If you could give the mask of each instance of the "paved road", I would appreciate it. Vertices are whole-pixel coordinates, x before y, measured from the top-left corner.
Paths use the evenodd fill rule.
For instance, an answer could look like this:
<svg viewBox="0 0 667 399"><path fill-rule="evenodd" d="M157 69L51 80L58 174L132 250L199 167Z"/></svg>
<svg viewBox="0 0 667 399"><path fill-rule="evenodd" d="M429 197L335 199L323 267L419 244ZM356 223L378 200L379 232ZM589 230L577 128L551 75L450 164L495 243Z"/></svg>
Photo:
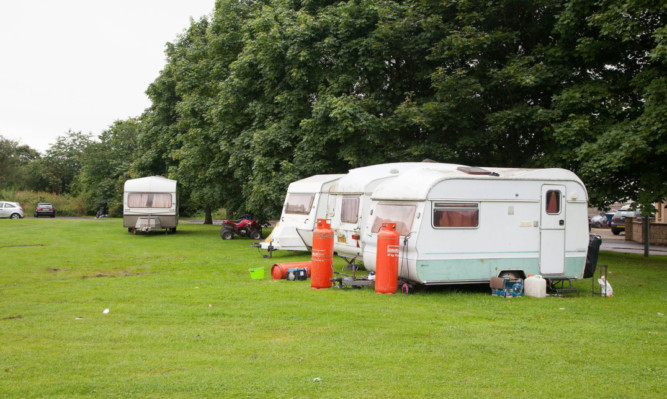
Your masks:
<svg viewBox="0 0 667 399"><path fill-rule="evenodd" d="M597 228L593 228L591 232L594 234L600 235L602 238L601 250L619 252L644 254L644 245L633 241L625 241L625 233L623 232L618 236L613 235L610 229ZM651 245L649 248L649 254L658 255L667 255L667 246L663 246Z"/></svg>

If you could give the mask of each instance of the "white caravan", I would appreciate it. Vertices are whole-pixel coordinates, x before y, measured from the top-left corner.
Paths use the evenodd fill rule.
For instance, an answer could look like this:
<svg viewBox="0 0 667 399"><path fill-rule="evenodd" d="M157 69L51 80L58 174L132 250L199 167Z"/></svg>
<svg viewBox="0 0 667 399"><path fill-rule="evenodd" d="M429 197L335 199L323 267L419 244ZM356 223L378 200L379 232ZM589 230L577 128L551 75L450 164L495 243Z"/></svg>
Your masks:
<svg viewBox="0 0 667 399"><path fill-rule="evenodd" d="M582 279L589 241L587 217L587 193L583 183L574 173L561 169L527 169L481 168L445 164L425 165L383 182L372 192L370 209L365 215L369 223L363 223L361 236L364 266L369 271L375 271L377 235L383 222L395 222L400 235L399 264L399 278L406 281L427 285L476 283L487 282L494 276L509 275L526 278L529 274L540 275L552 280Z"/></svg>
<svg viewBox="0 0 667 399"><path fill-rule="evenodd" d="M259 247L268 251L279 250L305 251L311 249L313 232L317 218L326 218L329 194L329 190L332 184L345 175L335 174L317 175L291 183L288 187L287 194L280 220L274 228L270 236L264 241L260 243Z"/></svg>
<svg viewBox="0 0 667 399"><path fill-rule="evenodd" d="M176 232L178 221L177 181L158 176L153 176L129 180L124 183L123 210L123 224L131 234L141 231L147 232L153 230L166 229L167 234Z"/></svg>
<svg viewBox="0 0 667 399"><path fill-rule="evenodd" d="M393 163L374 165L352 169L331 186L329 199L330 207L327 217L331 219L331 225L334 232L334 251L340 256L353 261L362 255L364 241L361 240L361 231L368 218L371 201L371 195L377 186L410 170L423 167L437 168L443 164L421 162L411 163Z"/></svg>

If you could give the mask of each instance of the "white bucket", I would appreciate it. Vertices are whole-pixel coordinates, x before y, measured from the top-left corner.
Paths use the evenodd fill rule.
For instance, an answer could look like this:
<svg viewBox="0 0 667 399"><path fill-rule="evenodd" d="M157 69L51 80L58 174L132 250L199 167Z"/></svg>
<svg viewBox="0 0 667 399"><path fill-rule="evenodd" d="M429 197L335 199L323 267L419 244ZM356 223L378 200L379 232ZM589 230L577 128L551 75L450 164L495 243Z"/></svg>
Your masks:
<svg viewBox="0 0 667 399"><path fill-rule="evenodd" d="M546 281L540 274L535 276L530 276L524 280L524 295L533 297L542 298L547 297L546 290Z"/></svg>

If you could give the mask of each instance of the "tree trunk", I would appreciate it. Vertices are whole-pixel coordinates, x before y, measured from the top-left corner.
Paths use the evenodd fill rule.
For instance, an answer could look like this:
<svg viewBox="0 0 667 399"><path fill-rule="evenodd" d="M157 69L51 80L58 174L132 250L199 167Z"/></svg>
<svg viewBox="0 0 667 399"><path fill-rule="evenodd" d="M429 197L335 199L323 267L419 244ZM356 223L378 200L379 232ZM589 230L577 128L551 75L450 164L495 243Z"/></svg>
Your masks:
<svg viewBox="0 0 667 399"><path fill-rule="evenodd" d="M205 217L204 224L213 224L212 217L212 210L210 206L206 206L208 207L205 207Z"/></svg>

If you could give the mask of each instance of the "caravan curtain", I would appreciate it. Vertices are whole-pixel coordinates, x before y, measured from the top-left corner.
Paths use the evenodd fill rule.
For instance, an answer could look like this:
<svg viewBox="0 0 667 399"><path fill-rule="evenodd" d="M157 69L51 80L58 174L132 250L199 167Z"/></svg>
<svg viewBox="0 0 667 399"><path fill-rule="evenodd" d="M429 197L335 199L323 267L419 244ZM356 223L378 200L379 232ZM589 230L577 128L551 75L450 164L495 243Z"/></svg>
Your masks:
<svg viewBox="0 0 667 399"><path fill-rule="evenodd" d="M128 206L131 208L171 208L172 204L172 195L168 193L130 193L128 196Z"/></svg>

